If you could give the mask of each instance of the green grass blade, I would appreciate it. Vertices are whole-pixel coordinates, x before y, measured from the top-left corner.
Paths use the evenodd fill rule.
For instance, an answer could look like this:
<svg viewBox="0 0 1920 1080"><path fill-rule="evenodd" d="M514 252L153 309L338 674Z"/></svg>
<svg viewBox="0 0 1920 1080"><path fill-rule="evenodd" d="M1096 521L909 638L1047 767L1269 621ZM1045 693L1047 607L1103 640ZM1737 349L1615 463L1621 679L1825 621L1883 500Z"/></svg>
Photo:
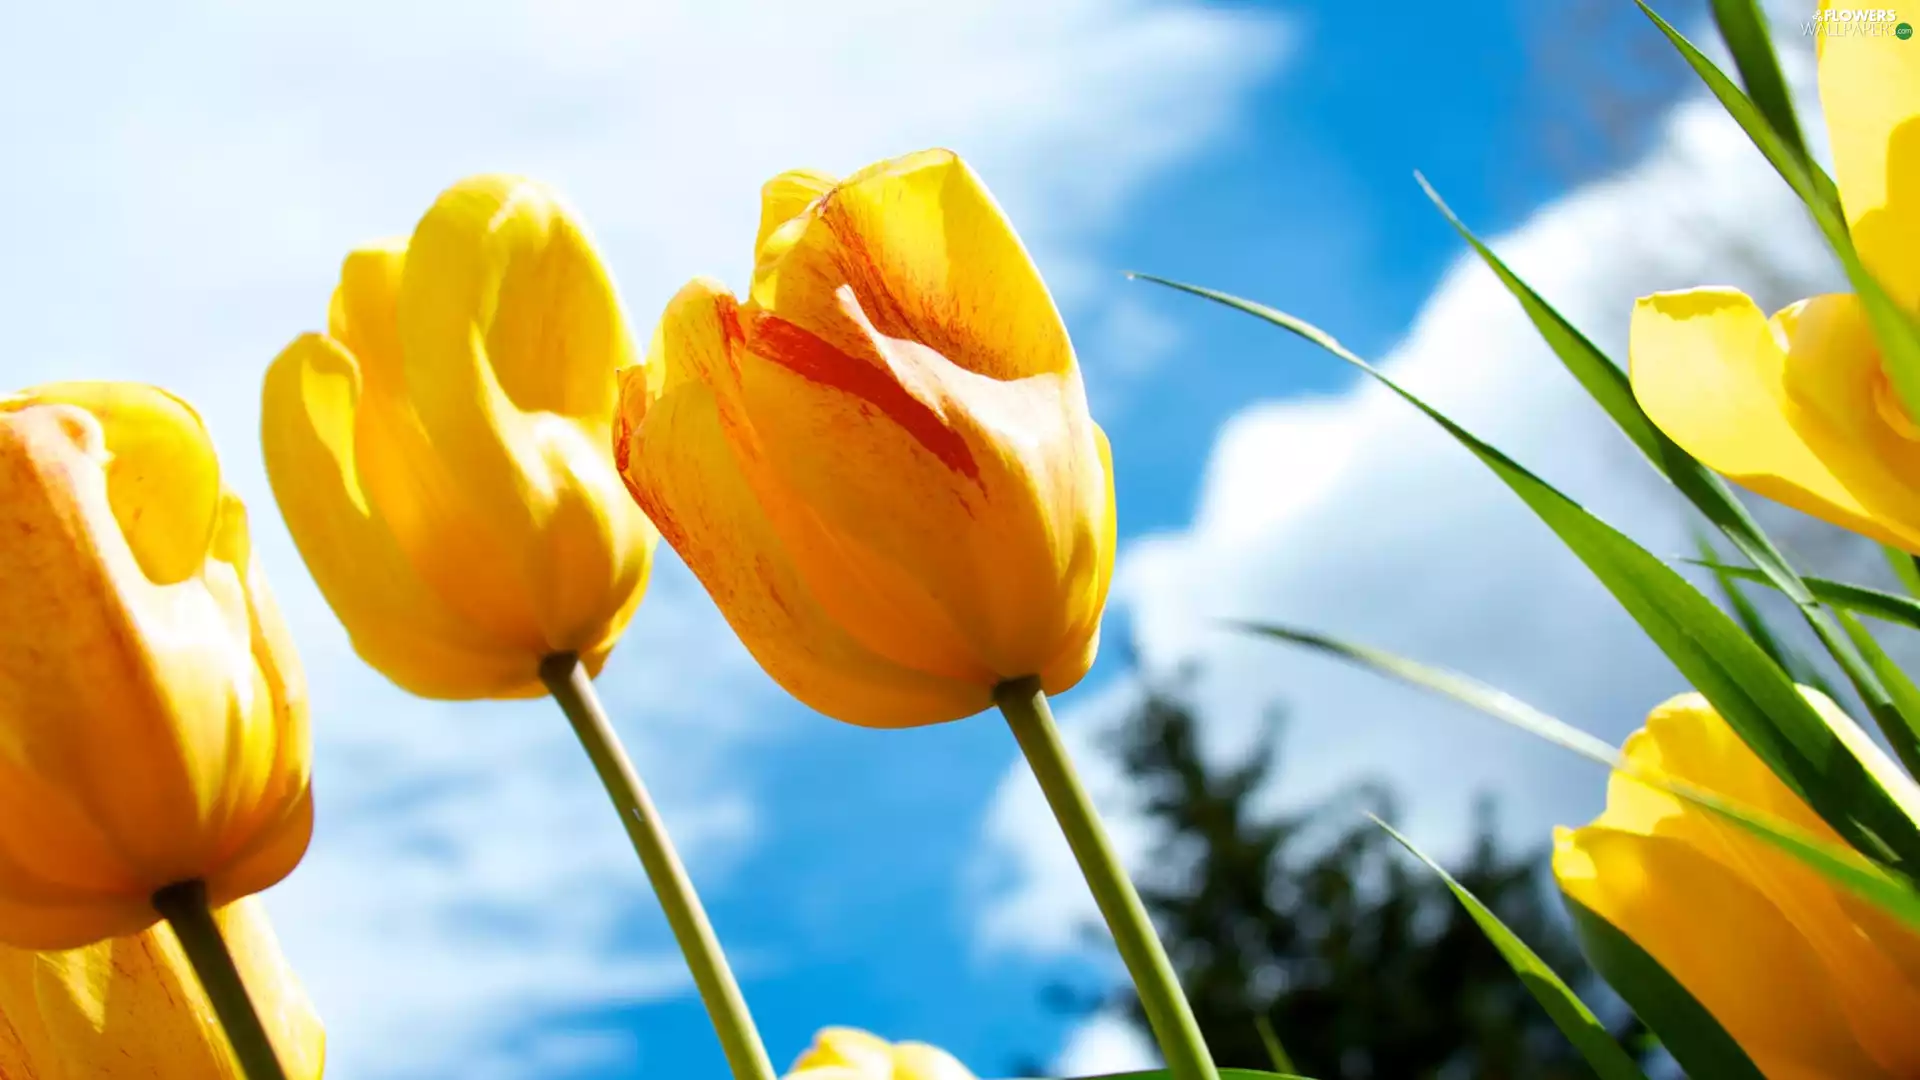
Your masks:
<svg viewBox="0 0 1920 1080"><path fill-rule="evenodd" d="M1579 997L1532 949L1514 934L1490 909L1439 865L1393 827L1376 817L1374 821L1442 880L1561 1031L1576 1048L1600 1080L1646 1080L1645 1073Z"/></svg>
<svg viewBox="0 0 1920 1080"><path fill-rule="evenodd" d="M1920 558L1892 545L1880 544L1881 548L1889 566L1904 589L1912 596L1920 596Z"/></svg>
<svg viewBox="0 0 1920 1080"><path fill-rule="evenodd" d="M1712 9L1715 22L1733 57L1746 93L1761 116L1804 167L1813 165L1800 130L1789 90L1780 68L1764 18L1754 0L1713 0ZM1810 175L1818 172L1817 167L1808 168Z"/></svg>
<svg viewBox="0 0 1920 1080"><path fill-rule="evenodd" d="M1598 973L1659 1038L1662 1045L1689 1077L1735 1080L1764 1080L1764 1075L1712 1015L1654 959L1610 922L1563 893L1562 897L1585 955Z"/></svg>
<svg viewBox="0 0 1920 1080"><path fill-rule="evenodd" d="M1828 697L1839 700L1832 688L1814 666L1794 648L1785 643L1739 585L1739 576L1731 572L1732 568L1719 562L1715 551L1705 536L1696 536L1696 546L1702 555L1697 563L1710 569L1728 608L1741 628L1797 683L1812 687ZM1818 611L1823 619L1827 617L1825 611ZM1863 656L1859 662L1867 664Z"/></svg>
<svg viewBox="0 0 1920 1080"><path fill-rule="evenodd" d="M1902 668L1891 659L1870 632L1850 613L1843 610L1838 614L1842 625L1867 662L1873 669L1904 715L1920 717L1920 690ZM1920 761L1902 752L1906 745L1895 741L1893 747L1903 766L1910 776L1920 776Z"/></svg>
<svg viewBox="0 0 1920 1080"><path fill-rule="evenodd" d="M1909 414L1920 416L1920 325L1890 297L1858 258L1832 180L1802 155L1796 155L1783 136L1769 123L1757 105L1686 38L1650 8L1644 0L1634 1L1652 20L1808 208L1869 314L1885 368Z"/></svg>
<svg viewBox="0 0 1920 1080"><path fill-rule="evenodd" d="M1700 564L1711 569L1724 600L1739 625L1760 648L1797 682L1803 682L1803 671L1789 649L1782 645L1771 627L1738 585L1738 578L1718 561L1716 552L1706 537L1695 535L1695 545L1700 554Z"/></svg>
<svg viewBox="0 0 1920 1080"><path fill-rule="evenodd" d="M1282 1073L1291 1074L1297 1069L1280 1040L1269 1018L1263 1013L1255 1016L1253 1024L1274 1069Z"/></svg>
<svg viewBox="0 0 1920 1080"><path fill-rule="evenodd" d="M1563 316L1525 283L1461 222L1429 184L1415 173L1430 199L1509 291L1562 362L1629 439L1670 482L1796 605L1812 630L1852 684L1889 742L1899 748L1902 761L1920 761L1920 713L1901 709L1869 664L1828 613L1821 609L1808 588L1722 478L1707 469L1658 429L1633 397L1629 377Z"/></svg>
<svg viewBox="0 0 1920 1080"><path fill-rule="evenodd" d="M1853 612L1920 630L1920 600L1863 586L1816 577L1808 577L1803 580L1814 596L1837 609ZM1729 565L1710 560L1686 560L1708 568L1716 573L1769 585L1774 584L1767 576L1752 568Z"/></svg>
<svg viewBox="0 0 1920 1080"><path fill-rule="evenodd" d="M1707 810L1805 864L1837 886L1880 908L1920 933L1920 893L1909 879L1879 866L1852 850L1835 846L1786 823L1661 772L1630 761L1607 743L1492 687L1462 675L1381 651L1305 630L1265 624L1241 624L1252 632L1310 648L1456 701Z"/></svg>
<svg viewBox="0 0 1920 1080"><path fill-rule="evenodd" d="M1671 568L1493 447L1489 446L1312 325L1279 311L1210 289L1136 275L1260 317L1313 342L1365 372L1430 417L1484 463L1585 563L1694 687L1704 694L1762 760L1855 848L1896 865L1920 865L1920 828L1871 777L1860 761L1804 699L1784 672L1721 610Z"/></svg>
<svg viewBox="0 0 1920 1080"><path fill-rule="evenodd" d="M1463 223L1422 174L1416 171L1415 179L1429 199L1520 304L1526 315L1566 368L1630 440L1664 474L1671 475L1675 466L1691 462L1707 484L1719 483L1718 477L1702 468L1667 438L1643 411L1634 396L1627 375L1513 271ZM1744 508L1735 503L1736 509L1744 515Z"/></svg>

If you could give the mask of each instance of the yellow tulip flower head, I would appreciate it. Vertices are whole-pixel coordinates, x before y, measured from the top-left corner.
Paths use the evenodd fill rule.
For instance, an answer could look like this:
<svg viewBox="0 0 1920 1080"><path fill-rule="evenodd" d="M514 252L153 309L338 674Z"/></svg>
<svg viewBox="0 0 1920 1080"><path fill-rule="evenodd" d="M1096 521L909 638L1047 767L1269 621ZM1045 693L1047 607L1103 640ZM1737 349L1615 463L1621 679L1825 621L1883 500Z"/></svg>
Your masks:
<svg viewBox="0 0 1920 1080"><path fill-rule="evenodd" d="M153 893L182 881L204 880L213 903L224 904L272 885L292 870L306 850L312 823L305 688L298 659L251 549L245 509L224 485L209 434L191 407L159 389L125 382L44 385L0 400L0 943L34 949L69 948L140 931L157 921Z"/></svg>
<svg viewBox="0 0 1920 1080"><path fill-rule="evenodd" d="M161 923L141 933L62 952L34 952L0 947L0 1077L28 1080L245 1080L211 1007L171 928ZM289 1080L320 1080L324 1057L324 1029L294 974L282 955L261 903L249 897L213 913Z"/></svg>
<svg viewBox="0 0 1920 1080"><path fill-rule="evenodd" d="M1558 829L1553 864L1560 886L1570 897L1623 932L1671 973L1715 1018L1770 1080L1901 1080L1920 1075L1920 965L1920 937L1890 916L1834 886L1792 857L1692 804L1616 772L1602 817L1578 830ZM1761 762L1700 694L1685 694L1660 705L1624 748L1630 761L1773 817L1836 845L1844 841ZM1920 791L1830 699L1803 687L1803 693L1894 796L1909 808L1920 807Z"/></svg>
<svg viewBox="0 0 1920 1080"><path fill-rule="evenodd" d="M973 1073L946 1051L921 1042L890 1043L862 1030L842 1027L821 1029L812 1045L797 1059L784 1080L976 1080Z"/></svg>
<svg viewBox="0 0 1920 1080"><path fill-rule="evenodd" d="M1852 293L1802 299L1768 319L1750 298L1733 289L1707 288L1645 296L1636 305L1630 331L1631 378L1635 395L1654 423L1701 462L1748 488L1818 517L1913 552L1920 552L1920 432L1883 369L1865 310ZM1861 258L1898 303L1920 314L1920 47L1890 35L1817 36L1819 83L1842 206Z"/></svg>
<svg viewBox="0 0 1920 1080"><path fill-rule="evenodd" d="M1061 317L1018 236L972 169L950 152L927 151L873 165L840 182L812 173L788 172L766 185L751 293L743 303L712 280L694 280L672 299L653 339L648 366L625 374L615 453L631 492L701 581L760 665L789 692L823 714L862 725L900 727L958 719L989 707L993 688L1005 680L1037 675L1049 693L1072 687L1091 665L1112 570L1115 506L1107 440L1088 414L1084 388Z"/></svg>
<svg viewBox="0 0 1920 1080"><path fill-rule="evenodd" d="M266 376L263 411L264 458L278 503L308 567L363 658L401 687L421 696L446 699L529 697L543 693L538 664L549 655L574 652L596 674L641 599L657 534L623 491L609 452L618 371L635 362L618 296L581 223L553 192L527 179L480 175L444 191L407 240L364 247L347 257L324 334L304 334L277 358Z"/></svg>

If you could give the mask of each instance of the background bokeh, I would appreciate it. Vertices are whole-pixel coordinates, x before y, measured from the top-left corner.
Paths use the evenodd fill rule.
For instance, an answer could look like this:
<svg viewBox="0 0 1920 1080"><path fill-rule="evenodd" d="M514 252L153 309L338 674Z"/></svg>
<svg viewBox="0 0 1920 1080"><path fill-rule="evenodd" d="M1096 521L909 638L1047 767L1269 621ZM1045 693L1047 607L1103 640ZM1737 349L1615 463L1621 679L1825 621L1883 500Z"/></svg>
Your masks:
<svg viewBox="0 0 1920 1080"><path fill-rule="evenodd" d="M330 1075L345 1080L722 1076L723 1062L643 879L583 757L550 703L446 706L407 698L357 661L300 563L270 501L257 445L263 367L296 333L317 327L348 246L408 229L442 186L474 170L520 171L558 185L592 224L641 336L681 280L703 272L744 284L761 180L789 166L844 171L908 150L946 144L972 160L1022 230L1062 303L1115 452L1124 547L1109 642L1130 636L1149 670L1196 664L1210 750L1236 753L1275 700L1292 716L1275 801L1305 800L1365 773L1402 787L1407 831L1443 857L1463 840L1475 793L1498 791L1504 831L1527 844L1598 809L1602 778L1585 765L1472 716L1320 660L1234 639L1216 621L1248 615L1318 627L1464 669L1613 739L1680 683L1587 573L1489 476L1413 413L1277 330L1122 277L1131 268L1194 280L1276 304L1316 321L1662 554L1689 551L1686 522L1411 182L1416 167L1551 300L1618 357L1635 294L1708 282L1739 285L1776 305L1836 280L1797 204L1630 4L1491 0L1475 5L1089 0L781 4L557 2L59 5L0 0L0 386L76 377L141 378L182 392L207 414L298 638L313 686L320 822L308 861L268 898L284 942L330 1025ZM678 838L780 1064L826 1022L941 1043L989 1076L1029 1057L1088 1073L1137 1063L1149 1052L1123 1026L1041 1009L1048 982L1113 978L1111 953L1079 934L1091 905L994 717L898 734L839 727L788 701L756 670L689 575L664 551L655 586L601 684ZM1115 650L1060 707L1082 742L1137 700L1136 681ZM1790 544L1818 564L1873 569L1872 554L1780 514ZM1803 4L1778 5L1781 45L1812 107ZM1145 839L1092 747L1084 754L1130 850ZM1662 5L1686 29L1703 28L1698 0Z"/></svg>

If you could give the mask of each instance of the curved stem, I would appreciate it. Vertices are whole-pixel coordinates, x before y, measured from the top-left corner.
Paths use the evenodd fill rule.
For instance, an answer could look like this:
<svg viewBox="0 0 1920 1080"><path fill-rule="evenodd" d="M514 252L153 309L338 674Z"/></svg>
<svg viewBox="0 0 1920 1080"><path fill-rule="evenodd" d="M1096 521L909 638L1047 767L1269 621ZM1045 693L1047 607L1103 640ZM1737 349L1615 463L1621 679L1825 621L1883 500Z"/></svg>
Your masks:
<svg viewBox="0 0 1920 1080"><path fill-rule="evenodd" d="M1074 854L1131 977L1170 1074L1176 1080L1218 1080L1218 1073L1197 1023L1148 914L1119 861L1063 745L1037 676L1003 682L995 691L995 699L1022 750Z"/></svg>
<svg viewBox="0 0 1920 1080"><path fill-rule="evenodd" d="M196 880L168 886L155 893L152 904L174 931L214 1011L246 1080L286 1080L286 1075L243 982L232 955L209 906L204 882Z"/></svg>
<svg viewBox="0 0 1920 1080"><path fill-rule="evenodd" d="M773 1068L745 1002L696 893L650 797L603 710L584 666L570 653L547 657L540 667L542 679L566 715L620 815L692 973L696 986L717 1032L735 1080L774 1080Z"/></svg>

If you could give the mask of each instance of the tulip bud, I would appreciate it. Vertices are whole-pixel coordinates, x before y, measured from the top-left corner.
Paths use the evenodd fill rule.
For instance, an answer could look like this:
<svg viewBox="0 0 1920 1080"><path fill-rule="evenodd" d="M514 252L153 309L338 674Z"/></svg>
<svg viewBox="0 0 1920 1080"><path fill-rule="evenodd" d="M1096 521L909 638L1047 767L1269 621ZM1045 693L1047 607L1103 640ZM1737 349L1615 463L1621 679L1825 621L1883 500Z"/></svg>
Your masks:
<svg viewBox="0 0 1920 1080"><path fill-rule="evenodd" d="M818 1032L812 1045L796 1061L785 1080L975 1080L974 1074L946 1051L921 1042L889 1043L867 1032L853 1028L829 1027Z"/></svg>
<svg viewBox="0 0 1920 1080"><path fill-rule="evenodd" d="M0 947L0 1076L25 1080L245 1080L173 930L162 923L140 933L62 952L36 952ZM214 913L289 1080L319 1080L322 1074L325 1033L295 975L283 957L262 904L250 897Z"/></svg>
<svg viewBox="0 0 1920 1080"><path fill-rule="evenodd" d="M1920 935L1872 904L1841 890L1804 864L1712 812L1620 773L1613 774L1604 814L1585 828L1557 831L1553 867L1563 892L1651 955L1711 1014L1767 1077L1895 1078L1920 1075L1920 1032L1911 1021L1920 1006ZM1837 847L1844 841L1761 761L1700 694L1684 694L1661 705L1625 744L1624 755L1637 766L1744 805ZM1826 696L1804 687L1802 692L1878 779L1905 805L1916 805L1920 791Z"/></svg>
<svg viewBox="0 0 1920 1080"><path fill-rule="evenodd" d="M899 727L957 719L988 708L995 685L1036 675L1050 693L1072 687L1091 666L1111 574L1115 534L1111 469L1105 437L1090 416L1071 345L1050 295L1011 226L971 169L950 152L929 151L874 165L838 184L813 173L788 173L766 185L753 285L745 303L708 280L694 280L671 301L653 339L647 366L624 373L615 454L630 491L703 584L755 658L786 690L822 713L860 725Z"/></svg>
<svg viewBox="0 0 1920 1080"><path fill-rule="evenodd" d="M543 693L538 664L550 654L575 653L597 673L641 599L657 534L623 492L608 450L616 396L615 373L634 364L633 351L613 284L579 222L554 194L529 180L482 175L444 192L407 241L371 246L348 256L325 333L303 335L278 357L266 376L263 410L264 456L277 501L306 563L362 658L410 693L445 699L530 697Z"/></svg>
<svg viewBox="0 0 1920 1080"><path fill-rule="evenodd" d="M210 436L191 407L158 389L124 382L47 385L0 400L0 644L0 943L33 949L68 948L141 931L158 920L151 898L163 887L198 878L218 905L272 886L292 870L306 850L312 823L305 689L297 657L252 553L244 508L224 486Z"/></svg>

